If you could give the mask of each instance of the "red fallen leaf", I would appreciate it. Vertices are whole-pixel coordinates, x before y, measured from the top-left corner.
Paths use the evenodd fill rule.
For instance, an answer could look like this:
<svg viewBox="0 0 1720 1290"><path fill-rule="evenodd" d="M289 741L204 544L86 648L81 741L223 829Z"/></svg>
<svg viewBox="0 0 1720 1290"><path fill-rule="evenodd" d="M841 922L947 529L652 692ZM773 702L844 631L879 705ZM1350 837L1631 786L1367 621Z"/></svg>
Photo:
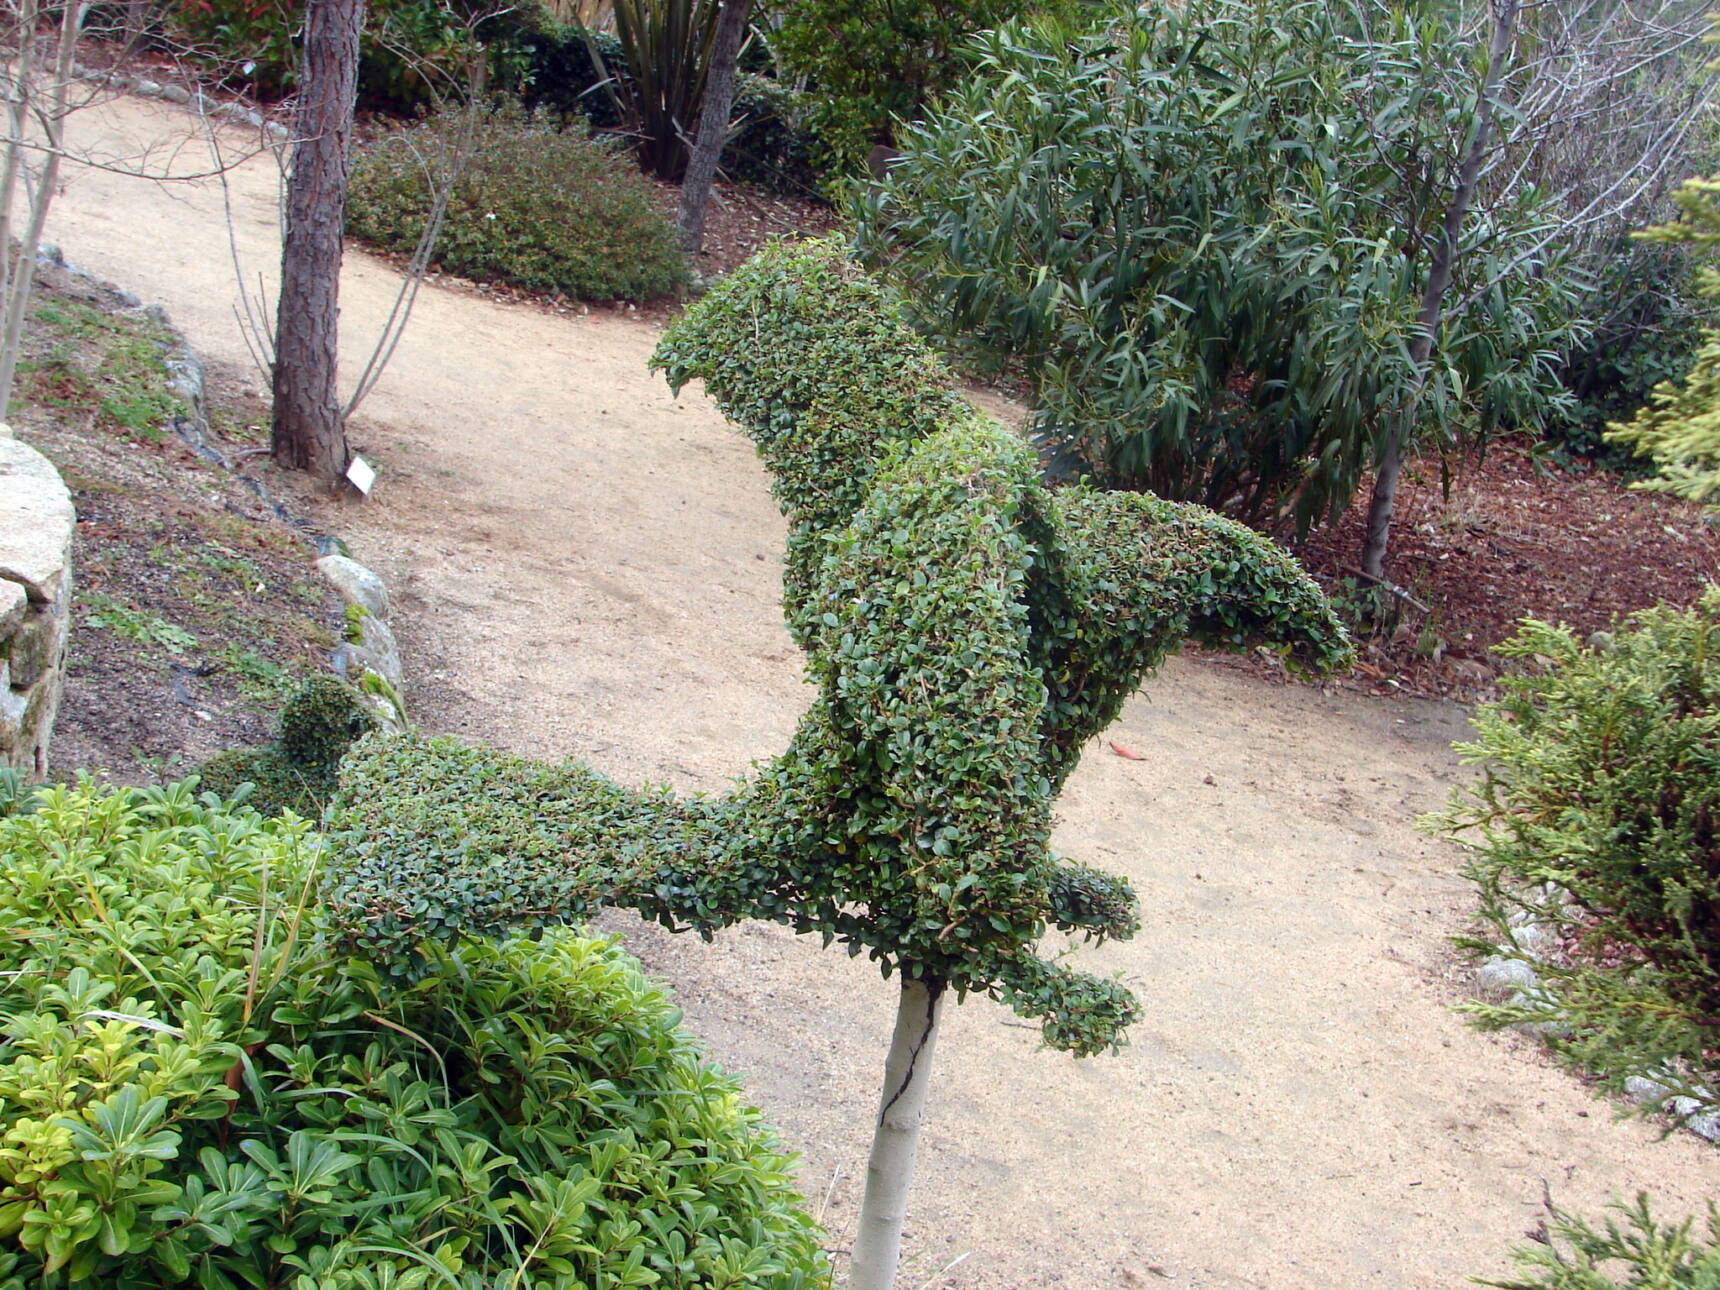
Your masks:
<svg viewBox="0 0 1720 1290"><path fill-rule="evenodd" d="M1120 757L1131 760L1146 760L1145 755L1138 753L1126 746L1115 741L1109 741L1109 746L1113 753Z"/></svg>

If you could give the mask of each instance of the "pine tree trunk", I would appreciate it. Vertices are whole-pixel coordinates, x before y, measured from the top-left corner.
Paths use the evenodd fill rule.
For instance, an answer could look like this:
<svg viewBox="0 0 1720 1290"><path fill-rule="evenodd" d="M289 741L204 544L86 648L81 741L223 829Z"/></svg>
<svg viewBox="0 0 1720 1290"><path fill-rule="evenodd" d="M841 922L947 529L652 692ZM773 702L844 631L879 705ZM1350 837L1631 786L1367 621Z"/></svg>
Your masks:
<svg viewBox="0 0 1720 1290"><path fill-rule="evenodd" d="M738 55L747 31L751 0L724 0L720 11L694 145L682 183L678 230L681 247L688 256L697 255L702 246L705 216L711 189L727 134L734 96Z"/></svg>
<svg viewBox="0 0 1720 1290"><path fill-rule="evenodd" d="M364 0L309 0L305 18L295 145L289 179L273 378L274 405L271 447L274 460L283 467L307 471L329 481L338 481L347 469L349 452L337 388L338 296L350 143Z"/></svg>
<svg viewBox="0 0 1720 1290"><path fill-rule="evenodd" d="M897 1268L903 1227L945 987L942 980L923 981L903 978L891 1047L886 1058L884 1090L869 1159L866 1184L847 1290L890 1290Z"/></svg>

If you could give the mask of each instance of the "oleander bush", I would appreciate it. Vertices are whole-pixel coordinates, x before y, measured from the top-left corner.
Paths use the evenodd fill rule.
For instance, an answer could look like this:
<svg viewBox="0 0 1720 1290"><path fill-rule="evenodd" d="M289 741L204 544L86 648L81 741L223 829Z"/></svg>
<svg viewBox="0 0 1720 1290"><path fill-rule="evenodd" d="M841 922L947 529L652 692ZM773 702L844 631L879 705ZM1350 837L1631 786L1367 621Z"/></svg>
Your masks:
<svg viewBox="0 0 1720 1290"><path fill-rule="evenodd" d="M468 157L454 186L433 258L439 268L478 281L509 283L531 290L593 300L640 300L677 291L689 274L670 225L655 203L653 188L615 143L587 136L583 121L562 129L549 117L499 107L477 117L467 143L462 113L433 117L390 133L359 151L354 159L348 202L348 229L354 237L382 250L410 254L417 246L432 204L432 174L453 151Z"/></svg>
<svg viewBox="0 0 1720 1290"><path fill-rule="evenodd" d="M1457 746L1465 760L1482 766L1481 781L1432 822L1475 847L1466 873L1477 884L1487 933L1470 944L1477 953L1501 952L1533 963L1543 984L1505 1004L1475 1005L1483 1023L1550 1022L1555 1051L1571 1064L1600 1073L1615 1090L1639 1075L1692 1100L1684 1114L1714 1103L1712 1074L1720 1048L1720 588L1712 588L1687 611L1664 606L1637 614L1586 644L1567 628L1529 620L1499 651L1521 666L1501 681L1504 698L1477 711L1475 742Z"/></svg>
<svg viewBox="0 0 1720 1290"><path fill-rule="evenodd" d="M111 790L88 785L38 790L0 824L0 1181L0 1290L147 1290L188 1284L214 1290L496 1290L500 1287L766 1287L789 1290L828 1284L815 1229L792 1190L788 1161L730 1079L702 1061L665 998L614 945L561 930L534 941L471 942L433 950L429 970L409 988L332 949L315 886L327 845L301 820L268 820L196 792L195 779L157 790Z"/></svg>

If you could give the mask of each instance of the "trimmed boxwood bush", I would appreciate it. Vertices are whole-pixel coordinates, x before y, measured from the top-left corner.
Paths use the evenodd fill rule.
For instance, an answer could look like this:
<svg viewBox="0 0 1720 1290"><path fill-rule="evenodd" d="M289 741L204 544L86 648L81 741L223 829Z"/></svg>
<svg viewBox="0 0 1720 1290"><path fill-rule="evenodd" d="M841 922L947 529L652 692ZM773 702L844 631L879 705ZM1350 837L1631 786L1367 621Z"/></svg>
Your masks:
<svg viewBox="0 0 1720 1290"><path fill-rule="evenodd" d="M1645 611L1585 644L1566 628L1529 620L1499 651L1523 666L1502 682L1504 698L1477 711L1477 741L1457 746L1466 760L1483 766L1481 781L1432 822L1476 847L1466 873L1478 885L1488 934L1471 943L1478 954L1500 952L1532 963L1544 984L1504 1005L1475 1005L1483 1023L1551 1022L1556 1053L1620 1090L1631 1076L1643 1076L1710 1106L1720 1035L1720 588L1711 588L1689 611L1665 607Z"/></svg>
<svg viewBox="0 0 1720 1290"><path fill-rule="evenodd" d="M638 300L675 292L687 282L688 272L670 224L657 207L653 188L616 144L585 136L582 121L560 130L549 118L501 108L481 115L474 125L468 157L453 190L433 259L438 267L474 280L509 283L531 290L593 300ZM459 116L441 116L404 127L357 151L348 200L348 230L355 238L386 251L409 254L416 249L431 203L428 161L451 155L465 127Z"/></svg>
<svg viewBox="0 0 1720 1290"><path fill-rule="evenodd" d="M473 942L431 950L427 973L408 988L329 948L314 884L327 845L301 821L269 821L194 792L195 780L152 791L110 791L88 785L37 791L0 827L0 1290L144 1290L189 1284L213 1290L496 1290L500 1287L767 1287L788 1290L827 1284L815 1228L799 1206L784 1157L733 1081L700 1060L663 995L611 944L559 930L534 941Z"/></svg>

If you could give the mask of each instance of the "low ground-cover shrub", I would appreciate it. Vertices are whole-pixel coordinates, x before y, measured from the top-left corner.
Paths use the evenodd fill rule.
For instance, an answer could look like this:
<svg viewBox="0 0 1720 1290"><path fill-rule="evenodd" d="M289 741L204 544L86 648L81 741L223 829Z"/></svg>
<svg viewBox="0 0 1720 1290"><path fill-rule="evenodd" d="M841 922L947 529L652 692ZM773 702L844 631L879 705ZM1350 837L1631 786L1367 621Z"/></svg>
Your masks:
<svg viewBox="0 0 1720 1290"><path fill-rule="evenodd" d="M153 791L43 789L0 825L0 1290L81 1286L134 1290L190 1284L215 1290L493 1290L497 1287L803 1287L824 1284L814 1230L791 1189L786 1160L730 1079L701 1062L664 998L614 946L561 930L536 942L470 943L434 950L429 973L407 988L328 948L314 886L323 843L302 821L270 821L195 795L192 781Z"/></svg>
<svg viewBox="0 0 1720 1290"><path fill-rule="evenodd" d="M433 261L442 268L478 281L496 281L582 299L641 299L674 292L686 282L688 272L669 223L656 206L652 187L614 144L585 136L582 122L560 130L548 118L500 109L482 114L472 128L467 160L453 189ZM440 159L463 147L457 141L466 127L458 115L431 118L388 135L355 155L348 201L348 228L354 237L388 251L410 253L417 247L432 201L431 173Z"/></svg>
<svg viewBox="0 0 1720 1290"><path fill-rule="evenodd" d="M1476 714L1477 740L1458 751L1484 769L1480 783L1433 821L1477 848L1466 873L1478 885L1488 934L1471 943L1474 950L1531 960L1543 984L1502 1005L1475 1005L1482 1023L1551 1022L1556 1052L1620 1090L1632 1075L1649 1078L1705 1107L1720 1046L1720 588L1713 588L1689 611L1663 607L1638 614L1587 645L1566 628L1530 621L1500 651L1523 667L1503 680L1504 698Z"/></svg>

